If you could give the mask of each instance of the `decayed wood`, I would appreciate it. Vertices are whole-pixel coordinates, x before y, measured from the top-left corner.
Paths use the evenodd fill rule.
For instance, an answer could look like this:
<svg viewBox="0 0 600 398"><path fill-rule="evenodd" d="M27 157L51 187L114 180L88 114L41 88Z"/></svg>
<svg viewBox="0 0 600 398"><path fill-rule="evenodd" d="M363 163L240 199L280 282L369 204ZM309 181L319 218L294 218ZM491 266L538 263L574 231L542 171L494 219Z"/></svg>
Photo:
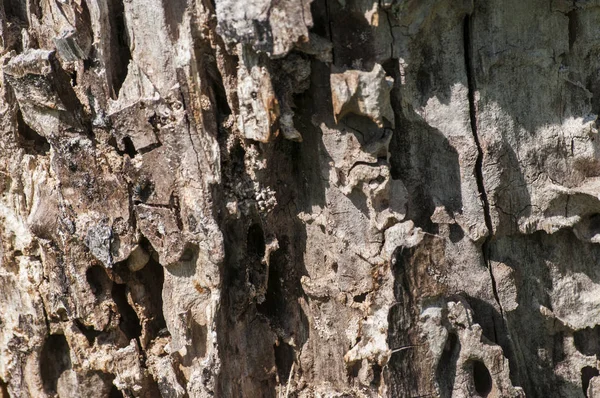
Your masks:
<svg viewBox="0 0 600 398"><path fill-rule="evenodd" d="M599 179L597 115L600 95L598 24L600 8L591 1L307 0L3 0L0 11L0 398L18 397L560 397L600 396L600 320Z"/></svg>

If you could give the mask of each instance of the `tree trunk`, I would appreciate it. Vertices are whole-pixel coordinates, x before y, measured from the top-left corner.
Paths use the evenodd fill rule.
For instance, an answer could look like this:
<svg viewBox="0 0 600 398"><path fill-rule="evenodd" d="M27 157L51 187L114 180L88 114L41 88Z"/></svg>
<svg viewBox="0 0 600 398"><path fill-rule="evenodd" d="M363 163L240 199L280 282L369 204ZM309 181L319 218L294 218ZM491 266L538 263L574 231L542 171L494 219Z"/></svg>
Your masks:
<svg viewBox="0 0 600 398"><path fill-rule="evenodd" d="M600 397L600 142L596 123L600 105L600 7L592 1L534 0L3 0L0 4L0 397L529 397Z"/></svg>

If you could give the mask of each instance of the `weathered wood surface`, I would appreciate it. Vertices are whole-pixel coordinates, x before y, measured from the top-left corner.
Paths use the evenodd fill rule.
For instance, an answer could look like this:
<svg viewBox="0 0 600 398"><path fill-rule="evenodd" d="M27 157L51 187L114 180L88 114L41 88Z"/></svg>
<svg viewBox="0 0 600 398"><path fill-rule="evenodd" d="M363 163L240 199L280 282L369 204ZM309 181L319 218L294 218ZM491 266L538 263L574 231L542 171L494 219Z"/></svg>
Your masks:
<svg viewBox="0 0 600 398"><path fill-rule="evenodd" d="M0 397L523 397L600 397L600 162L597 116L600 106L600 7L597 1L507 0L3 0L0 11Z"/></svg>

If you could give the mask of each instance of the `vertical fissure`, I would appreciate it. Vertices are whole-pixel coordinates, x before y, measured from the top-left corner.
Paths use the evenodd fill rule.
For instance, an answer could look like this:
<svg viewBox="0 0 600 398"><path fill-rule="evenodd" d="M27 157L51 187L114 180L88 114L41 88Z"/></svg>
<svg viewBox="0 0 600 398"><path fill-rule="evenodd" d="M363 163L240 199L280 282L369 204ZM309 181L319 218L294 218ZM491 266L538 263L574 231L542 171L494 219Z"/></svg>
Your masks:
<svg viewBox="0 0 600 398"><path fill-rule="evenodd" d="M128 67L132 58L129 35L127 29L127 23L125 15L125 9L123 0L109 0L107 4L110 18L110 53L110 62L111 70L109 76L110 95L112 99L116 100L128 73Z"/></svg>
<svg viewBox="0 0 600 398"><path fill-rule="evenodd" d="M503 319L504 319L504 312L498 294L497 287L489 257L489 247L493 234L493 226L492 222L489 202L485 188L483 174L483 150L479 138L477 126L477 112L475 98L476 83L475 83L472 53L471 20L471 15L469 14L464 18L463 27L463 40L465 63L465 68L467 77L469 110L470 124L475 144L478 152L475 166L475 174L479 195L483 205L485 223L488 233L482 245L482 252L485 263L489 271L493 293Z"/></svg>
<svg viewBox="0 0 600 398"><path fill-rule="evenodd" d="M332 45L331 52L332 58L332 65L335 65L335 46L332 44L334 43L333 36L333 23L331 17L330 4L329 0L325 0L325 9L328 26L328 32L329 40L331 41Z"/></svg>

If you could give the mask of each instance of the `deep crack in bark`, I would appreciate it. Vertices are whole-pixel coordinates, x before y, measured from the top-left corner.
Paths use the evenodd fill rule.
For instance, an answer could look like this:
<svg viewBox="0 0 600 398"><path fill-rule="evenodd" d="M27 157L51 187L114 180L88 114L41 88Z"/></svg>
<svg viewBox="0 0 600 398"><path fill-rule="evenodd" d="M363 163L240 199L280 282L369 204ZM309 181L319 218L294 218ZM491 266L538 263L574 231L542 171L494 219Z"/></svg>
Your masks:
<svg viewBox="0 0 600 398"><path fill-rule="evenodd" d="M504 312L498 295L496 282L493 273L489 256L489 244L493 235L493 226L491 218L489 201L485 189L483 173L483 152L478 134L477 125L477 112L475 100L475 85L472 56L471 23L471 15L469 14L464 18L463 27L463 41L464 47L465 67L467 78L470 124L478 154L475 166L475 173L478 190L483 206L485 224L488 230L488 234L485 239L482 245L482 252L484 261L489 271L494 297L498 305L503 320L504 318Z"/></svg>

